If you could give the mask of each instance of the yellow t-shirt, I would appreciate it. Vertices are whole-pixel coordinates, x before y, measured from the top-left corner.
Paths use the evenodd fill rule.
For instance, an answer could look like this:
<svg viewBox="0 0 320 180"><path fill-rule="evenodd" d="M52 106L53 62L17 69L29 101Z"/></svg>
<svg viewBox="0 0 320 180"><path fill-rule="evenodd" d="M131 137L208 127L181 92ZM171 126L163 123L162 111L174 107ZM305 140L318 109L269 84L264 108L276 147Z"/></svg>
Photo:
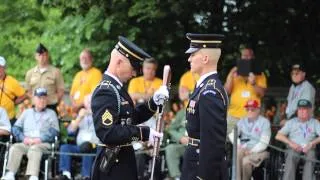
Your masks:
<svg viewBox="0 0 320 180"><path fill-rule="evenodd" d="M156 77L153 81L146 81L143 76L138 77L134 78L130 81L128 88L128 93L131 94L137 93L146 94L152 94L162 85L162 81L161 79Z"/></svg>
<svg viewBox="0 0 320 180"><path fill-rule="evenodd" d="M195 86L198 79L200 78L198 74L192 74L190 70L186 72L181 76L180 80L179 87L183 86L187 88L191 94L192 91L193 92Z"/></svg>
<svg viewBox="0 0 320 180"><path fill-rule="evenodd" d="M93 92L96 87L101 80L102 78L102 74L100 70L94 67L92 67L87 71L83 71L83 70L77 73L73 80L72 86L70 91L70 95L73 99L78 105L83 103L84 97L89 94Z"/></svg>
<svg viewBox="0 0 320 180"><path fill-rule="evenodd" d="M233 86L231 91L230 104L228 110L228 114L235 117L240 118L246 115L246 112L244 107L246 103L249 99L252 100L257 100L260 105L261 99L261 97L260 97L256 94L253 86L245 81L245 80L242 76L238 76L234 78L233 79ZM267 88L267 84L265 75L262 72L262 75L256 75L256 85L263 88Z"/></svg>
<svg viewBox="0 0 320 180"><path fill-rule="evenodd" d="M5 80L0 80L0 106L4 108L6 110L9 117L11 120L15 115L15 106L14 99L17 97L23 96L25 93L25 89L21 86L17 80L10 76L6 76Z"/></svg>

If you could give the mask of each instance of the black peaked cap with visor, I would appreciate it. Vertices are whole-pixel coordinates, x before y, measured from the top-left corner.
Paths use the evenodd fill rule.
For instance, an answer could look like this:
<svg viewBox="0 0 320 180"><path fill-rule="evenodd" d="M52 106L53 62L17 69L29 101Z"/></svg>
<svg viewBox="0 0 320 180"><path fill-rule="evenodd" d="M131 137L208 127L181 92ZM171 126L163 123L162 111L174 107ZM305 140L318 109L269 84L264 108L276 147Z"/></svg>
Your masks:
<svg viewBox="0 0 320 180"><path fill-rule="evenodd" d="M122 36L119 36L119 41L114 48L124 56L128 58L132 67L138 72L140 72L143 61L148 58L151 58L151 56L135 44L126 38Z"/></svg>
<svg viewBox="0 0 320 180"><path fill-rule="evenodd" d="M187 33L186 36L190 41L190 46L188 50L184 53L191 54L203 48L221 48L222 46L222 42L225 36L221 34L203 34Z"/></svg>

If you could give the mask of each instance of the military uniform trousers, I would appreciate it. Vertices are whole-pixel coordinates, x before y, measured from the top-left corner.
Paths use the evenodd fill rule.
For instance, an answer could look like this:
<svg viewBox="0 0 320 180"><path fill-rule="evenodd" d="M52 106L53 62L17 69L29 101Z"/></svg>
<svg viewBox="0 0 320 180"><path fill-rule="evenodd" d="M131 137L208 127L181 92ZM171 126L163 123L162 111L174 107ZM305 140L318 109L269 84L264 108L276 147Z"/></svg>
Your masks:
<svg viewBox="0 0 320 180"><path fill-rule="evenodd" d="M100 171L99 166L104 154L104 150L103 148L99 148L98 150L94 165L92 171L93 171L91 180L137 180L137 174L136 161L134 151L132 146L126 146L121 148L117 158L119 162L115 162L115 164L111 167L110 172L106 173Z"/></svg>
<svg viewBox="0 0 320 180"><path fill-rule="evenodd" d="M199 147L193 146L188 145L184 154L182 172L181 180L196 180L198 175L199 161L199 156L200 150L199 152ZM212 170L214 176L209 179L203 179L206 180L227 180L228 174L227 162L223 157L222 160L218 162L212 162L212 167L205 167L203 168L208 168Z"/></svg>

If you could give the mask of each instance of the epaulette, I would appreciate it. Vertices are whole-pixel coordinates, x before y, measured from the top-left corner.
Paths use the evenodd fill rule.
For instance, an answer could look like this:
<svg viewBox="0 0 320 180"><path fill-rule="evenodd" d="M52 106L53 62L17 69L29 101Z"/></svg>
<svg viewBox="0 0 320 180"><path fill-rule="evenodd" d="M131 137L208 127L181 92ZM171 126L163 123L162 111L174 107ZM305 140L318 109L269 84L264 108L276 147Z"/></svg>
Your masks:
<svg viewBox="0 0 320 180"><path fill-rule="evenodd" d="M211 93L216 94L217 91L220 94L221 98L222 99L225 106L228 104L228 103L221 91L221 89L217 88L216 85L216 81L215 79L212 79L208 80L205 86L203 93L204 95L208 93ZM214 91L209 89L212 88L214 89Z"/></svg>
<svg viewBox="0 0 320 180"><path fill-rule="evenodd" d="M101 83L99 84L99 88L109 88L111 84L111 81L107 80L105 80L101 81Z"/></svg>

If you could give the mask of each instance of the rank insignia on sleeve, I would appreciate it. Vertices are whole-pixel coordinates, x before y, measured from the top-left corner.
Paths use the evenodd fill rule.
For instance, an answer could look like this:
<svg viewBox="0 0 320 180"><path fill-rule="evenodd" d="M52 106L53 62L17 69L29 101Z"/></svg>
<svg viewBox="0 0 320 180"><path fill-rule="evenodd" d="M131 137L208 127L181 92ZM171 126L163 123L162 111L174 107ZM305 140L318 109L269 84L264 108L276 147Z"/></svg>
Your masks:
<svg viewBox="0 0 320 180"><path fill-rule="evenodd" d="M107 125L105 126L110 126L113 122L113 118L111 113L107 110L103 113L102 118L102 124Z"/></svg>

